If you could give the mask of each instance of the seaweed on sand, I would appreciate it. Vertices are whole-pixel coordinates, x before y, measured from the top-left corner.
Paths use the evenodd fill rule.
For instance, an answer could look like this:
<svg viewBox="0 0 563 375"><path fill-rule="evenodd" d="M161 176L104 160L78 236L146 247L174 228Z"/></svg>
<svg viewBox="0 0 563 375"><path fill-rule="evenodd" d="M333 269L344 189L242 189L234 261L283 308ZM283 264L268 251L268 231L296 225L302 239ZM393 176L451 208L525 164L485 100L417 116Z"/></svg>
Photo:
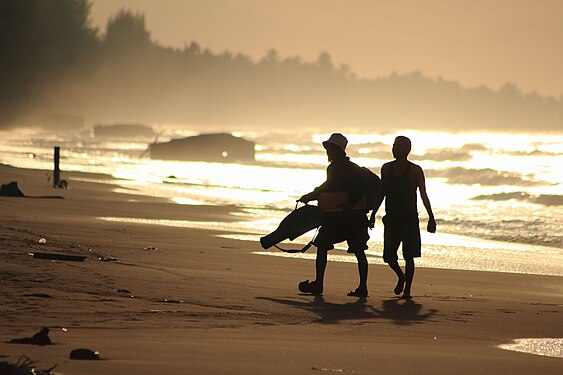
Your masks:
<svg viewBox="0 0 563 375"><path fill-rule="evenodd" d="M55 375L52 371L57 365L45 370L37 370L35 366L35 362L25 355L21 355L18 360L15 364L8 363L7 361L0 361L0 374L5 375Z"/></svg>

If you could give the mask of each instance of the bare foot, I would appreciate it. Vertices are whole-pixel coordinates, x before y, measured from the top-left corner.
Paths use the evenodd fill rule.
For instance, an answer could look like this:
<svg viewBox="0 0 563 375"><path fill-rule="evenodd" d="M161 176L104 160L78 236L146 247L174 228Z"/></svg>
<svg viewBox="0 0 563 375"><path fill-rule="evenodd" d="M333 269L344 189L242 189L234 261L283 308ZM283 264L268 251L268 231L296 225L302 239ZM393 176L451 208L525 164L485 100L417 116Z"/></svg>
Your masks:
<svg viewBox="0 0 563 375"><path fill-rule="evenodd" d="M396 287L395 286L394 291L395 295L400 295L403 290L405 283L405 277L403 276L401 277L399 277Z"/></svg>

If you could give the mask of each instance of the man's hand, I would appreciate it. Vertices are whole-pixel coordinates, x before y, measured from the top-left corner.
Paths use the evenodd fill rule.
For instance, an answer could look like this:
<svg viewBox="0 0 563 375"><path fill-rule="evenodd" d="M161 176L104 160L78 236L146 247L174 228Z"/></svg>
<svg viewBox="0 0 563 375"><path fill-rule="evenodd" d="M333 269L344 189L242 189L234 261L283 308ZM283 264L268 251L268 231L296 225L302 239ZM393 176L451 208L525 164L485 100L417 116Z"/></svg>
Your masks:
<svg viewBox="0 0 563 375"><path fill-rule="evenodd" d="M375 215L373 215L370 219L368 223L368 227L371 229L373 229L375 225Z"/></svg>
<svg viewBox="0 0 563 375"><path fill-rule="evenodd" d="M312 200L311 195L311 193L303 195L301 198L300 197L297 201L297 202L301 202L306 204L307 203Z"/></svg>
<svg viewBox="0 0 563 375"><path fill-rule="evenodd" d="M431 233L435 233L436 231L436 223L434 218L430 218L428 222L427 229L427 231Z"/></svg>

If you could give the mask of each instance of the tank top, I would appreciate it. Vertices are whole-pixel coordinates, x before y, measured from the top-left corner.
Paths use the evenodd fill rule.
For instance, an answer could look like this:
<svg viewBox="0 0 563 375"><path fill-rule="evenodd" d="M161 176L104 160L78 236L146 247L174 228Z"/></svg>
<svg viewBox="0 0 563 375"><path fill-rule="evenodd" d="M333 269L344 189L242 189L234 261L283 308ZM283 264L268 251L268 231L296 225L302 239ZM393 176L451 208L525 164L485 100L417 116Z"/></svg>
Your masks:
<svg viewBox="0 0 563 375"><path fill-rule="evenodd" d="M398 176L394 174L397 163L393 162L390 167L390 171L383 182L383 186L385 193L385 199L386 215L390 218L403 219L401 220L418 218L417 205L417 198L416 194L417 186L411 181L410 174L412 163L408 162L402 174Z"/></svg>

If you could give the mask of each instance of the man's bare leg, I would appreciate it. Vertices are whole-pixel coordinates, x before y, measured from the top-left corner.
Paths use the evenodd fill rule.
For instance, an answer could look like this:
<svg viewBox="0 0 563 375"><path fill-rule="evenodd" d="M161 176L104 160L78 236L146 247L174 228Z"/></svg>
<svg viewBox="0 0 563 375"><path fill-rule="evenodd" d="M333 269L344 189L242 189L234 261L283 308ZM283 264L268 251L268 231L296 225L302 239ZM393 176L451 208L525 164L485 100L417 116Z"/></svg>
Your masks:
<svg viewBox="0 0 563 375"><path fill-rule="evenodd" d="M406 264L405 269L406 283L404 291L402 298L407 299L413 298L411 296L411 288L414 276L415 270L415 266L414 259L410 258L412 259L405 259Z"/></svg>
<svg viewBox="0 0 563 375"><path fill-rule="evenodd" d="M358 264L359 280L359 285L356 291L361 293L365 293L367 296L367 289L368 267L368 263L367 258L364 251L359 251L354 253L357 259Z"/></svg>
<svg viewBox="0 0 563 375"><path fill-rule="evenodd" d="M405 285L405 275L399 265L397 261L393 261L388 263L389 267L394 271L398 278L397 284L394 290L395 295L399 295L402 292Z"/></svg>
<svg viewBox="0 0 563 375"><path fill-rule="evenodd" d="M328 250L319 248L317 249L316 264L316 276L315 283L318 287L323 288L325 269L326 271L327 260L327 256Z"/></svg>

